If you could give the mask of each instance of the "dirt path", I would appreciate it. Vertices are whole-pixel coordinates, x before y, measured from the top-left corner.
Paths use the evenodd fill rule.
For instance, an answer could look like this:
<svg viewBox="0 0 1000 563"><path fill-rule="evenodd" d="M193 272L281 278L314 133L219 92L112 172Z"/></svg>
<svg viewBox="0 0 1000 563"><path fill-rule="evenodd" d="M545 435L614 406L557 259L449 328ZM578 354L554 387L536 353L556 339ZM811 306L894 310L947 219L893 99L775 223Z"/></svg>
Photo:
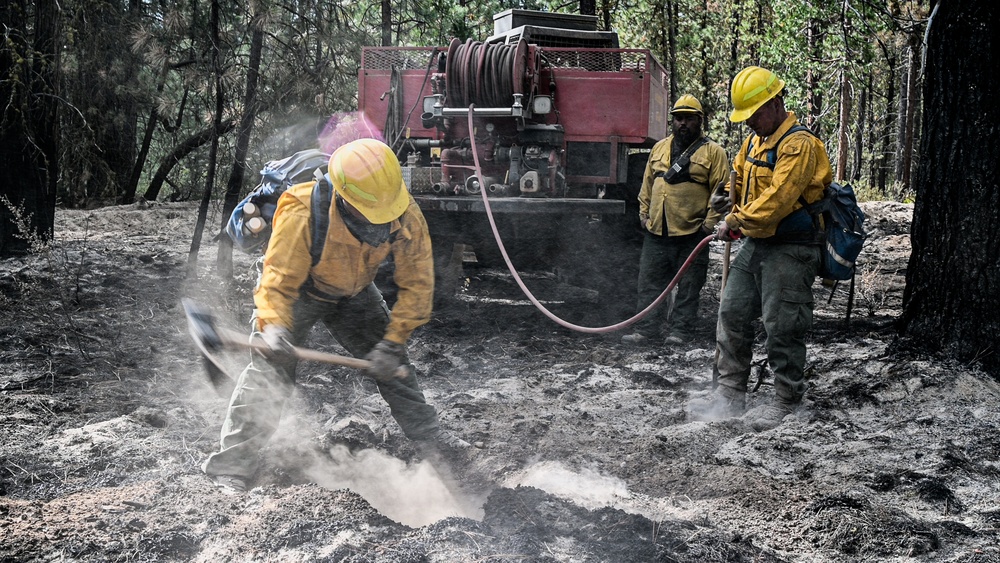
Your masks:
<svg viewBox="0 0 1000 563"><path fill-rule="evenodd" d="M351 370L304 364L295 398L264 455L256 488L244 495L225 495L200 474L199 465L215 447L225 404L207 384L178 303L186 295L208 304L233 328L244 329L253 281L249 257L237 256L237 280L228 287L209 274L216 252L211 244L201 253L199 281L184 280L194 209L189 203L59 212L56 245L41 255L0 262L0 308L8 320L0 335L0 561L796 561L1000 561L1000 384L970 367L921 356L889 356L908 251L909 205L865 203L871 234L849 328L844 323L847 289L816 286L817 320L809 342L807 407L775 430L756 434L740 420L688 422L685 403L709 393L720 248L713 247L713 271L703 297L704 333L691 345L631 347L619 344L619 335L581 335L559 327L532 309L504 272L466 265L466 281L453 306L439 309L410 345L428 399L439 408L442 424L478 446L470 457L448 464L424 458L399 432L371 382ZM767 399L773 391L765 375L750 404ZM312 345L343 354L318 330ZM237 373L246 358L234 353L226 362Z"/></svg>

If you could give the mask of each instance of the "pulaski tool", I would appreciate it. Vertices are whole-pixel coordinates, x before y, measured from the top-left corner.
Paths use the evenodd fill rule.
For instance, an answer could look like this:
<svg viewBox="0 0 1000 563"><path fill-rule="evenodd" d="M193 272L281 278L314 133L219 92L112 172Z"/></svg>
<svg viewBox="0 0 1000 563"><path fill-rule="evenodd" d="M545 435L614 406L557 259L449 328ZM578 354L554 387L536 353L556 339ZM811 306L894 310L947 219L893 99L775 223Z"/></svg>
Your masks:
<svg viewBox="0 0 1000 563"><path fill-rule="evenodd" d="M220 396L229 396L235 386L235 380L226 370L216 356L219 351L229 348L240 348L254 350L263 353L269 352L271 348L257 339L252 339L241 333L217 325L215 318L209 309L188 299L182 301L190 333L204 359L209 379L213 387ZM371 364L366 360L298 347L293 347L293 355L300 360L308 360L365 370ZM394 375L402 379L409 375L408 367L400 366Z"/></svg>

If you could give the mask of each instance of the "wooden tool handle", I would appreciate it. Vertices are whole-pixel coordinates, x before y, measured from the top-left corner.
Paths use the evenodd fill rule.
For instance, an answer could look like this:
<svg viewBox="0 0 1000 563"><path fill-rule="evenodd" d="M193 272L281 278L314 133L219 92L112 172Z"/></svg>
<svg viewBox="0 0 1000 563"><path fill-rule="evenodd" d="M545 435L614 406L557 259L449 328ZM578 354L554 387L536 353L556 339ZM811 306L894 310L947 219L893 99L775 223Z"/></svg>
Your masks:
<svg viewBox="0 0 1000 563"><path fill-rule="evenodd" d="M731 249L732 245L731 241L726 241L724 247L722 270L722 277L720 287L720 300L727 283L729 274L731 257ZM720 356L720 348L717 343L714 355L712 382L713 389L717 387L718 383L719 371L718 365ZM729 198L732 206L735 206L736 199L736 195L735 185L737 176L735 169L731 169L729 179ZM723 216L722 220L726 219Z"/></svg>
<svg viewBox="0 0 1000 563"><path fill-rule="evenodd" d="M732 245L731 241L726 241L724 247L724 251L722 269L722 277L720 287L720 297L725 288L728 279L731 257L731 249ZM729 180L729 196L732 206L735 206L736 196L735 184L737 176L735 169L731 169ZM721 218L724 222L725 217Z"/></svg>
<svg viewBox="0 0 1000 563"><path fill-rule="evenodd" d="M294 356L301 360L308 360L354 368L364 371L372 364L367 360L339 355L300 347L293 347ZM270 352L270 347L259 340L249 340L245 335L229 330L217 328L217 332L226 344L252 349L264 353ZM400 366L395 373L396 377L401 379L409 376L409 370L404 366Z"/></svg>

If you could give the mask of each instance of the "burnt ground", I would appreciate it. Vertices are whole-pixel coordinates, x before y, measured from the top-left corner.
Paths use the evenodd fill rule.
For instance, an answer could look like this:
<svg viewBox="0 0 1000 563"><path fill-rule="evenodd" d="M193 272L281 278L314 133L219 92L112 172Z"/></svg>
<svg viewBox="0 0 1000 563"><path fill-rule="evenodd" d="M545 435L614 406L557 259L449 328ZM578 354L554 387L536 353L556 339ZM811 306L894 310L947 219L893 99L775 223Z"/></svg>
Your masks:
<svg viewBox="0 0 1000 563"><path fill-rule="evenodd" d="M713 271L704 293L705 333L689 346L622 346L618 334L588 335L561 328L534 310L504 272L468 265L458 297L415 334L409 349L429 401L439 407L442 424L478 446L466 459L429 460L401 435L371 383L354 370L304 363L296 395L264 456L256 487L244 495L225 494L200 474L199 465L216 447L225 404L208 385L179 303L185 295L213 307L221 323L245 329L254 277L248 256L236 256L236 281L225 285L213 273L217 246L206 240L196 281L184 279L196 208L181 203L57 212L57 242L33 256L0 261L0 453L0 561L923 561L1000 562L1000 385L974 367L927 356L889 354L908 254L909 205L866 203L872 236L864 255L849 326L845 323L847 288L816 285L817 313L809 344L810 389L805 407L775 430L755 434L740 420L689 422L684 405L711 390L712 328L717 299L721 245L713 242ZM773 389L760 371L750 405L769 399ZM569 315L595 306L587 302L552 306ZM311 346L336 353L339 349L317 331ZM234 352L223 360L238 374L246 353ZM536 275L527 280L541 289L549 279Z"/></svg>

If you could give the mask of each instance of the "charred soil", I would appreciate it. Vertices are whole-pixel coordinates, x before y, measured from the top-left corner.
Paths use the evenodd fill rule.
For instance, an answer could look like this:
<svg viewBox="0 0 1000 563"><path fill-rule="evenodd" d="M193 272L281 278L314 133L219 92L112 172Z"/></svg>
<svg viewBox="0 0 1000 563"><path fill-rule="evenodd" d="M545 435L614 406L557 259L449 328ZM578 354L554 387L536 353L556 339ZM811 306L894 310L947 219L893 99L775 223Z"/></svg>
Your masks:
<svg viewBox="0 0 1000 563"><path fill-rule="evenodd" d="M185 276L196 207L180 203L57 212L56 242L33 255L0 261L0 305L7 320L0 335L0 561L899 561L1000 562L1000 384L975 368L934 357L890 352L906 266L911 206L892 203L865 203L871 237L862 258L849 324L846 320L848 287L815 284L816 316L808 342L809 389L805 406L774 430L755 433L740 419L692 423L684 406L710 392L722 245L712 243L712 272L702 296L703 333L681 346L620 344L621 332L588 336L560 327L533 309L506 272L467 264L455 298L437 309L431 322L414 333L409 350L429 402L437 406L443 426L477 446L469 454L431 455L403 438L372 383L355 370L305 363L277 434L262 452L262 466L249 492L237 495L218 488L201 473L200 464L216 447L227 400L212 392L179 302L185 296L212 307L223 324L246 332L255 277L251 257L236 255L235 280L223 283L214 273L217 245L208 241L200 254L197 279ZM535 273L526 280L556 312L586 320L594 292L560 286L549 274ZM767 400L773 392L760 350L748 407ZM316 328L309 346L343 354L324 331ZM246 362L246 352L234 351L223 358L235 375Z"/></svg>

